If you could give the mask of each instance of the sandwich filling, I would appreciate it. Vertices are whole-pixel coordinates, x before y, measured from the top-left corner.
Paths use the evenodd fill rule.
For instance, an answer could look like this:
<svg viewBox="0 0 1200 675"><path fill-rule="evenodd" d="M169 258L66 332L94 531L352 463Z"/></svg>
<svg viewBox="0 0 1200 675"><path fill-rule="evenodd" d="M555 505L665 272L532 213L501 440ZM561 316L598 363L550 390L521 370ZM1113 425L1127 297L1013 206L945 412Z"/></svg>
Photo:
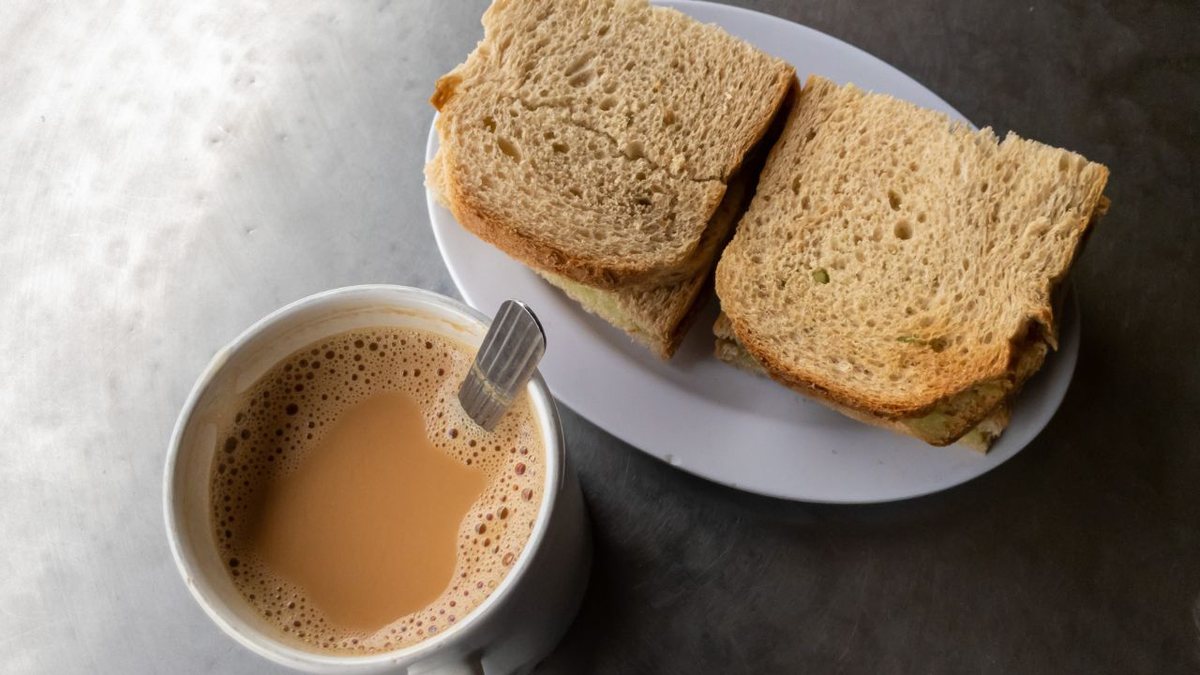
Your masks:
<svg viewBox="0 0 1200 675"><path fill-rule="evenodd" d="M862 421L905 433L935 445L960 444L985 453L1009 424L1011 399L1022 384L1040 368L1047 351L1046 342L1034 337L1027 340L1018 351L1015 364L1010 378L979 383L939 403L924 415L893 419L832 405L837 411ZM722 313L713 328L716 339L716 357L730 364L758 375L770 376L762 364L750 354L738 340L727 317Z"/></svg>

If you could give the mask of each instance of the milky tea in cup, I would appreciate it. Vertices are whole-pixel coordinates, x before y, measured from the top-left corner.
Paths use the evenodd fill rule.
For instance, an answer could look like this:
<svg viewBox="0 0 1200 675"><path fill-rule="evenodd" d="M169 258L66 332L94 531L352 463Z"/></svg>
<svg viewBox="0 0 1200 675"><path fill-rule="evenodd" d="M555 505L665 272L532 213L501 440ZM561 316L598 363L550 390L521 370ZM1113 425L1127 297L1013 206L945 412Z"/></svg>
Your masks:
<svg viewBox="0 0 1200 675"><path fill-rule="evenodd" d="M503 580L529 540L542 498L545 451L530 396L524 392L492 433L477 427L460 408L456 391L473 361L473 351L445 336L409 328L381 327L353 330L317 341L278 363L244 393L221 432L211 472L211 523L222 561L236 588L281 640L307 650L332 654L374 654L410 646L449 629L482 603Z"/></svg>

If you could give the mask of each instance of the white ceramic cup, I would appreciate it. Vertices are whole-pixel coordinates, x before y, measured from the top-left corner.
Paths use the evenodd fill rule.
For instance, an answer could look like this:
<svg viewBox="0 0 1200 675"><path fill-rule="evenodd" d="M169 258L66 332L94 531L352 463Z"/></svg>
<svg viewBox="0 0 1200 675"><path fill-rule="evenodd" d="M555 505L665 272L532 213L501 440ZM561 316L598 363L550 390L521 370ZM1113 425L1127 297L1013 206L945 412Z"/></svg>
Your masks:
<svg viewBox="0 0 1200 675"><path fill-rule="evenodd" d="M363 656L338 655L300 648L284 641L238 592L221 562L210 520L210 474L220 426L227 422L240 395L274 365L311 342L353 329L376 326L408 327L448 336L474 348L482 341L490 319L461 303L428 291L398 286L374 285L337 289L311 296L280 309L255 324L214 357L193 388L177 421L167 455L164 492L166 526L173 556L192 595L217 625L242 645L275 662L301 670L320 673L518 673L527 671L552 650L576 612L588 577L591 558L590 530L577 479L567 462L556 405L539 373L528 384L546 452L542 502L528 542L507 576L483 603L452 627L415 645L389 652Z"/></svg>

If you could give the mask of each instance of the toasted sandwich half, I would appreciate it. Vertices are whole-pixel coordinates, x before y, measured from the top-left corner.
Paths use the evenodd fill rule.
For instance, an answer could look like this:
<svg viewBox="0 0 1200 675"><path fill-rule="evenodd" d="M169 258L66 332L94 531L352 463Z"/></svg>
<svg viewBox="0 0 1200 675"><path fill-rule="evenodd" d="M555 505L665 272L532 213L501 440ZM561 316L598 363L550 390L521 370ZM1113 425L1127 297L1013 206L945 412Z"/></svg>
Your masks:
<svg viewBox="0 0 1200 675"><path fill-rule="evenodd" d="M712 26L701 24L672 9L652 7L643 0L498 0L483 14L484 38L464 63L438 80L432 102L438 109L439 152L427 168L428 183L464 227L560 286L589 309L623 328L664 357L673 352L733 221L741 189L730 189L751 150L767 131L794 80L793 68Z"/></svg>
<svg viewBox="0 0 1200 675"><path fill-rule="evenodd" d="M974 131L941 115L889 97L813 77L806 83L764 168L754 199L717 265L716 288L723 312L715 327L718 358L762 372L855 418L915 436L936 446L962 442L986 450L1007 424L1010 399L1041 366L1048 349L1057 347L1058 321L1055 298L1091 224L1108 208L1103 193L1109 171L1081 156L1009 134L1002 142L988 129Z"/></svg>

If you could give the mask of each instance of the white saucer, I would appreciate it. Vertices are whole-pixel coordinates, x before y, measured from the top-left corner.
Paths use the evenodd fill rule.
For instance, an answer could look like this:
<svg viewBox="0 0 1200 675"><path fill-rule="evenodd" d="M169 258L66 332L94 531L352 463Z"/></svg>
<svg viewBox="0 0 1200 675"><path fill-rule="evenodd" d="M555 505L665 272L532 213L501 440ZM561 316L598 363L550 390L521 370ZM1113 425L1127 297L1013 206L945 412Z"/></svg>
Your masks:
<svg viewBox="0 0 1200 675"><path fill-rule="evenodd" d="M663 363L618 330L588 314L528 270L468 233L429 195L428 207L438 246L456 285L467 302L490 315L508 297L525 301L537 312L548 337L548 350L541 369L553 393L566 405L622 440L684 470L749 492L797 500L838 503L870 503L909 498L949 488L981 475L1012 457L1033 439L1050 420L1065 395L1075 367L1079 341L1079 317L1073 301L1067 299L1059 348L1020 396L1009 428L986 457L961 447L937 448L852 421L768 380L739 371L714 359L711 326L716 314L715 301L700 315L674 360ZM810 72L901 98L964 120L957 111L908 76L863 51L813 29L753 11L702 2L675 0L661 3L722 28L795 65L802 82ZM431 127L426 155L428 161L437 149L436 134Z"/></svg>

